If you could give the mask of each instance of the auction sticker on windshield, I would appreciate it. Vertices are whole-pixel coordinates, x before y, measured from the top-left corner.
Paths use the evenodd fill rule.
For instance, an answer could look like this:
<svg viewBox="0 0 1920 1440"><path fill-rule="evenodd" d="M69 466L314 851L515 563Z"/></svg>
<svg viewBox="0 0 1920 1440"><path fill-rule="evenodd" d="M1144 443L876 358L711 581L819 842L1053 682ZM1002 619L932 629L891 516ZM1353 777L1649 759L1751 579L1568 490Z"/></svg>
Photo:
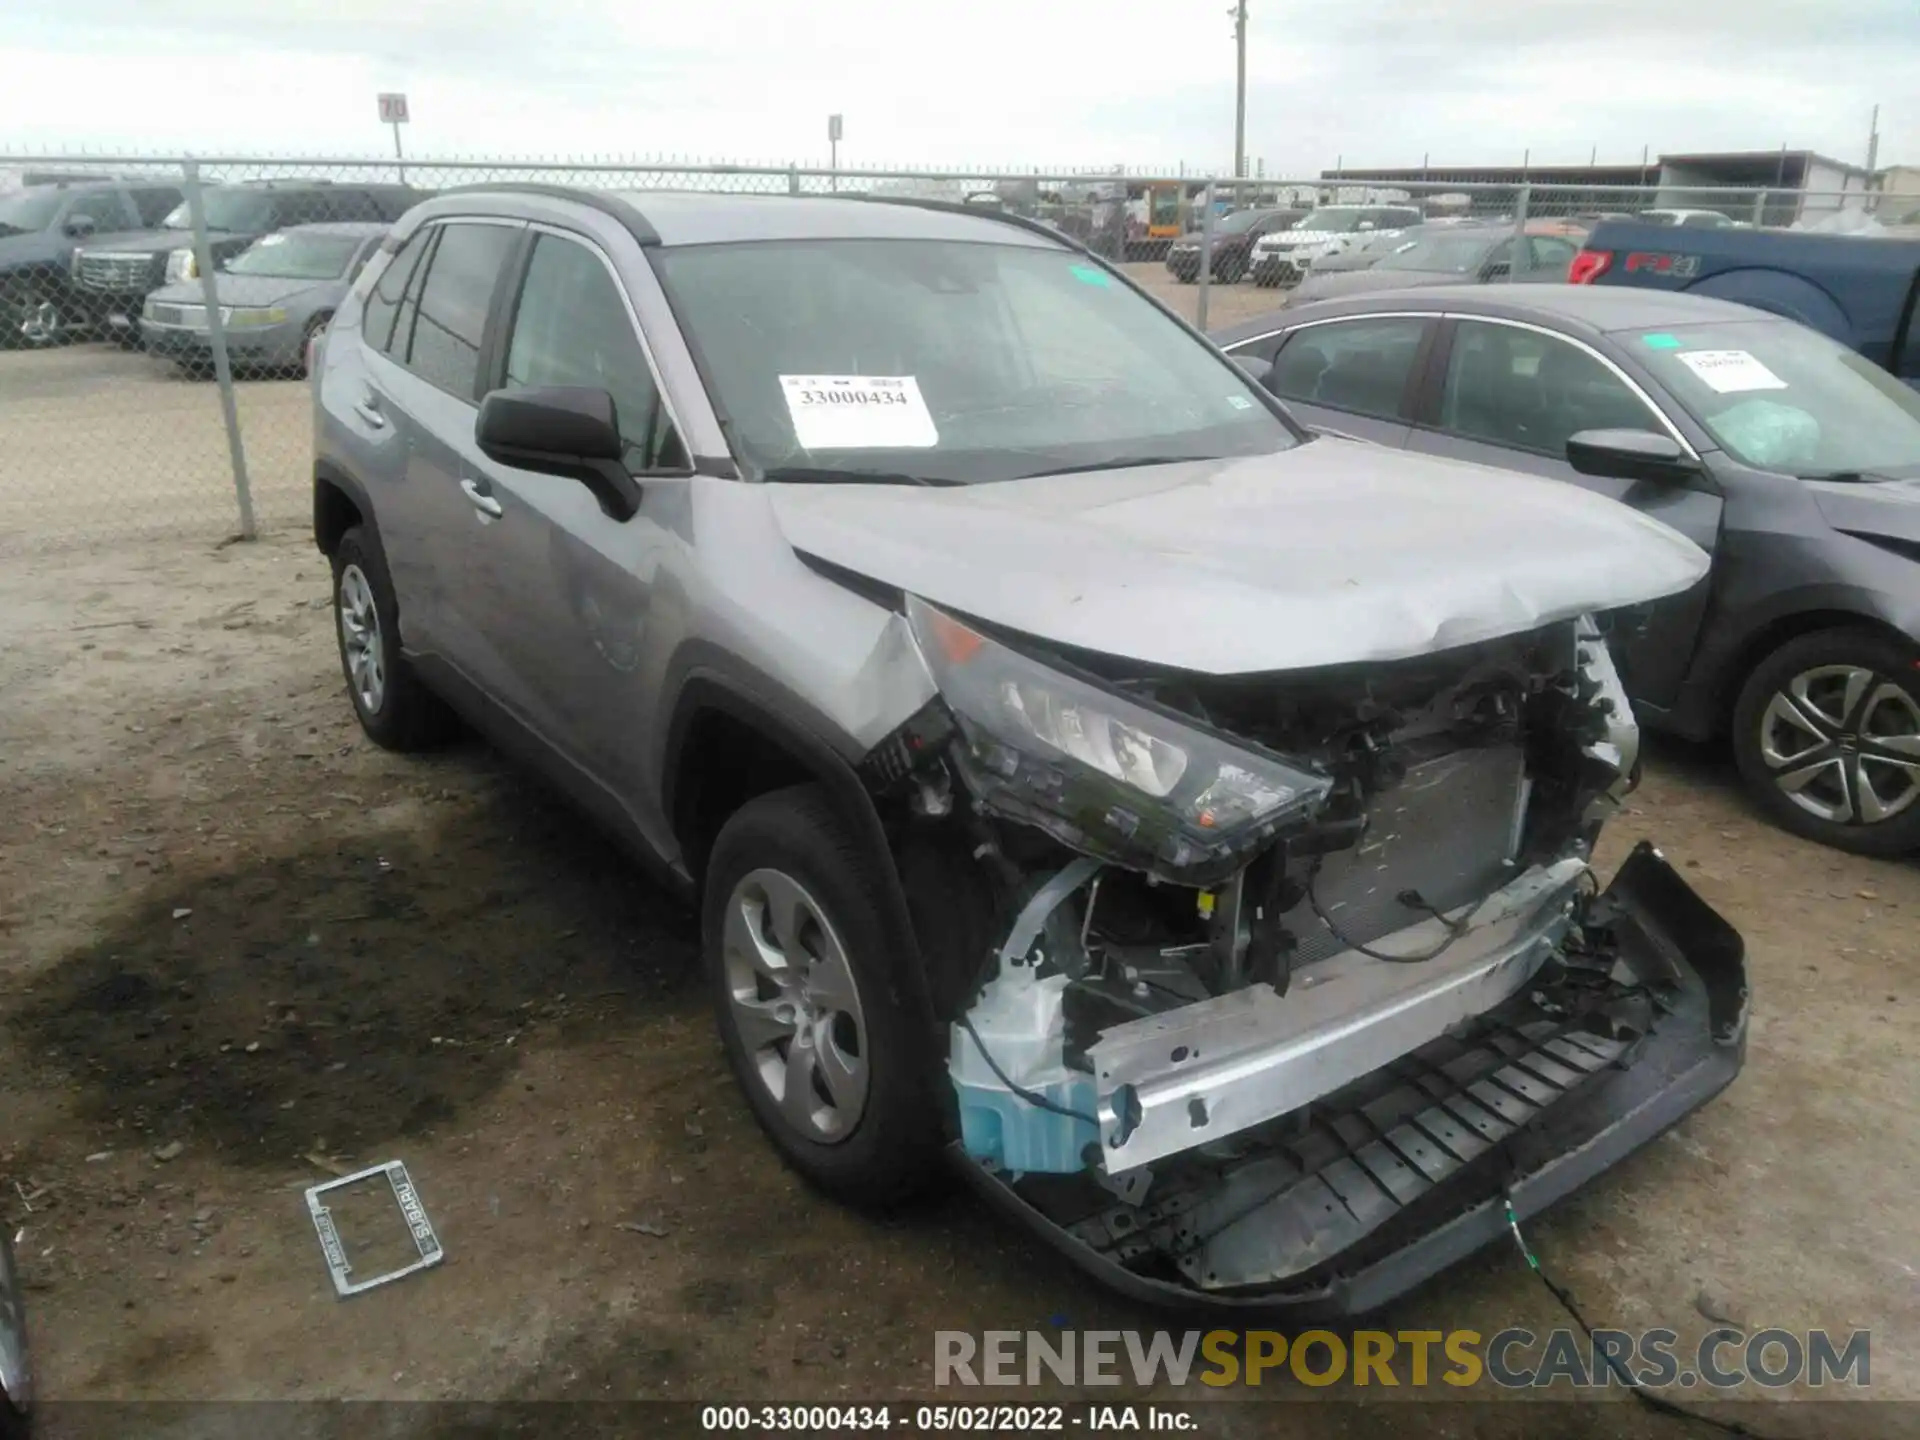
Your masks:
<svg viewBox="0 0 1920 1440"><path fill-rule="evenodd" d="M798 442L807 449L924 448L938 444L938 433L914 376L892 377L828 375L781 375L780 380Z"/></svg>
<svg viewBox="0 0 1920 1440"><path fill-rule="evenodd" d="M1752 355L1740 349L1679 353L1676 358L1686 365L1713 390L1722 394L1761 390L1786 389L1788 384Z"/></svg>

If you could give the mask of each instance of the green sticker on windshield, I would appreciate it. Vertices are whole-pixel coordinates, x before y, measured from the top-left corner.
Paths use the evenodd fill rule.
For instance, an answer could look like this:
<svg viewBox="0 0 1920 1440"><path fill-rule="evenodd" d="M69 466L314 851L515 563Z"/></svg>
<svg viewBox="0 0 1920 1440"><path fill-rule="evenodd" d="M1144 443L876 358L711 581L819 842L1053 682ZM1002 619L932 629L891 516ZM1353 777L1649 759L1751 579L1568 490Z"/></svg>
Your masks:
<svg viewBox="0 0 1920 1440"><path fill-rule="evenodd" d="M1665 350L1675 350L1681 348L1682 343L1675 335L1664 333L1651 333L1643 336L1643 343L1650 348Z"/></svg>
<svg viewBox="0 0 1920 1440"><path fill-rule="evenodd" d="M1084 283L1101 287L1110 287L1112 278L1107 272L1096 266L1081 264L1074 264L1070 268L1073 275Z"/></svg>

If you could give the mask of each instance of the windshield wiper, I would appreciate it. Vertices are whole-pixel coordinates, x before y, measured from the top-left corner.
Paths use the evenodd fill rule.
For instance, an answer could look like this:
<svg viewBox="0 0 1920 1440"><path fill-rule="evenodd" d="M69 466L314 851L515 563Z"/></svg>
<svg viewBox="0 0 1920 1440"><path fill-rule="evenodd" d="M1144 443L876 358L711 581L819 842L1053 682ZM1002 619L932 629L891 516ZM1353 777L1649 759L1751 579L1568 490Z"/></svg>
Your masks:
<svg viewBox="0 0 1920 1440"><path fill-rule="evenodd" d="M778 483L836 483L847 482L941 487L962 484L966 482L894 471L865 471L826 467L780 466L763 471L763 481Z"/></svg>
<svg viewBox="0 0 1920 1440"><path fill-rule="evenodd" d="M1866 470L1835 470L1798 475L1798 478L1805 481L1820 481L1842 483L1879 483L1890 482L1898 478L1890 474Z"/></svg>
<svg viewBox="0 0 1920 1440"><path fill-rule="evenodd" d="M1140 468L1151 466L1218 460L1226 457L1210 455L1157 456L1127 456L1036 471L1015 478L1025 479L1040 478L1113 469Z"/></svg>

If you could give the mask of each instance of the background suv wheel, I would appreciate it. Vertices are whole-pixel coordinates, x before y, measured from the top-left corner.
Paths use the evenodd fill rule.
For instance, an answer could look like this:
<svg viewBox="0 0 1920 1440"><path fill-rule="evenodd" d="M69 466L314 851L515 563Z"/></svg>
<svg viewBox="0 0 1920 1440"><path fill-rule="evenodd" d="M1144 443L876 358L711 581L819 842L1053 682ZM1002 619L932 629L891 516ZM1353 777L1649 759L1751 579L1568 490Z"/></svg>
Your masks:
<svg viewBox="0 0 1920 1440"><path fill-rule="evenodd" d="M900 950L887 937L885 881L818 786L800 786L764 795L741 807L720 831L706 869L703 906L703 947L725 1050L756 1119L787 1160L813 1183L851 1203L873 1206L896 1202L924 1188L938 1172L944 1125L929 1084L932 1073L922 1024L892 971Z"/></svg>
<svg viewBox="0 0 1920 1440"><path fill-rule="evenodd" d="M1895 856L1920 848L1920 660L1910 648L1869 630L1838 629L1802 636L1780 647L1757 666L1741 690L1734 712L1734 751L1744 780L1758 802L1785 828L1834 847L1868 855Z"/></svg>

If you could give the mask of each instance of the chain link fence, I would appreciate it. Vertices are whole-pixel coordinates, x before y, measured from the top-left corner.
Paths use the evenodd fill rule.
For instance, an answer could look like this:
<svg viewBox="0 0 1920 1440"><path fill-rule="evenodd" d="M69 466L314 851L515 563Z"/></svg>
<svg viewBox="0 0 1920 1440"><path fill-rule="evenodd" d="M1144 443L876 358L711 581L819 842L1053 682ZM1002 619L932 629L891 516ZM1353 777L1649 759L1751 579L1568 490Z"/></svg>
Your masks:
<svg viewBox="0 0 1920 1440"><path fill-rule="evenodd" d="M1013 174L521 161L0 158L0 229L14 258L0 261L0 556L142 534L244 534L305 523L309 515L312 423L305 373L307 350L394 219L426 196L464 185L532 182L621 191L688 190L931 200L1009 211L1048 224L1129 272L1203 327L1271 310L1320 270L1365 267L1446 226L1488 239L1487 260L1463 279L1560 279L1583 231L1603 217L1662 212L1677 222L1780 224L1866 199L1771 190L1674 192L1656 187L1404 180L1328 175L1299 180L1105 174Z"/></svg>

